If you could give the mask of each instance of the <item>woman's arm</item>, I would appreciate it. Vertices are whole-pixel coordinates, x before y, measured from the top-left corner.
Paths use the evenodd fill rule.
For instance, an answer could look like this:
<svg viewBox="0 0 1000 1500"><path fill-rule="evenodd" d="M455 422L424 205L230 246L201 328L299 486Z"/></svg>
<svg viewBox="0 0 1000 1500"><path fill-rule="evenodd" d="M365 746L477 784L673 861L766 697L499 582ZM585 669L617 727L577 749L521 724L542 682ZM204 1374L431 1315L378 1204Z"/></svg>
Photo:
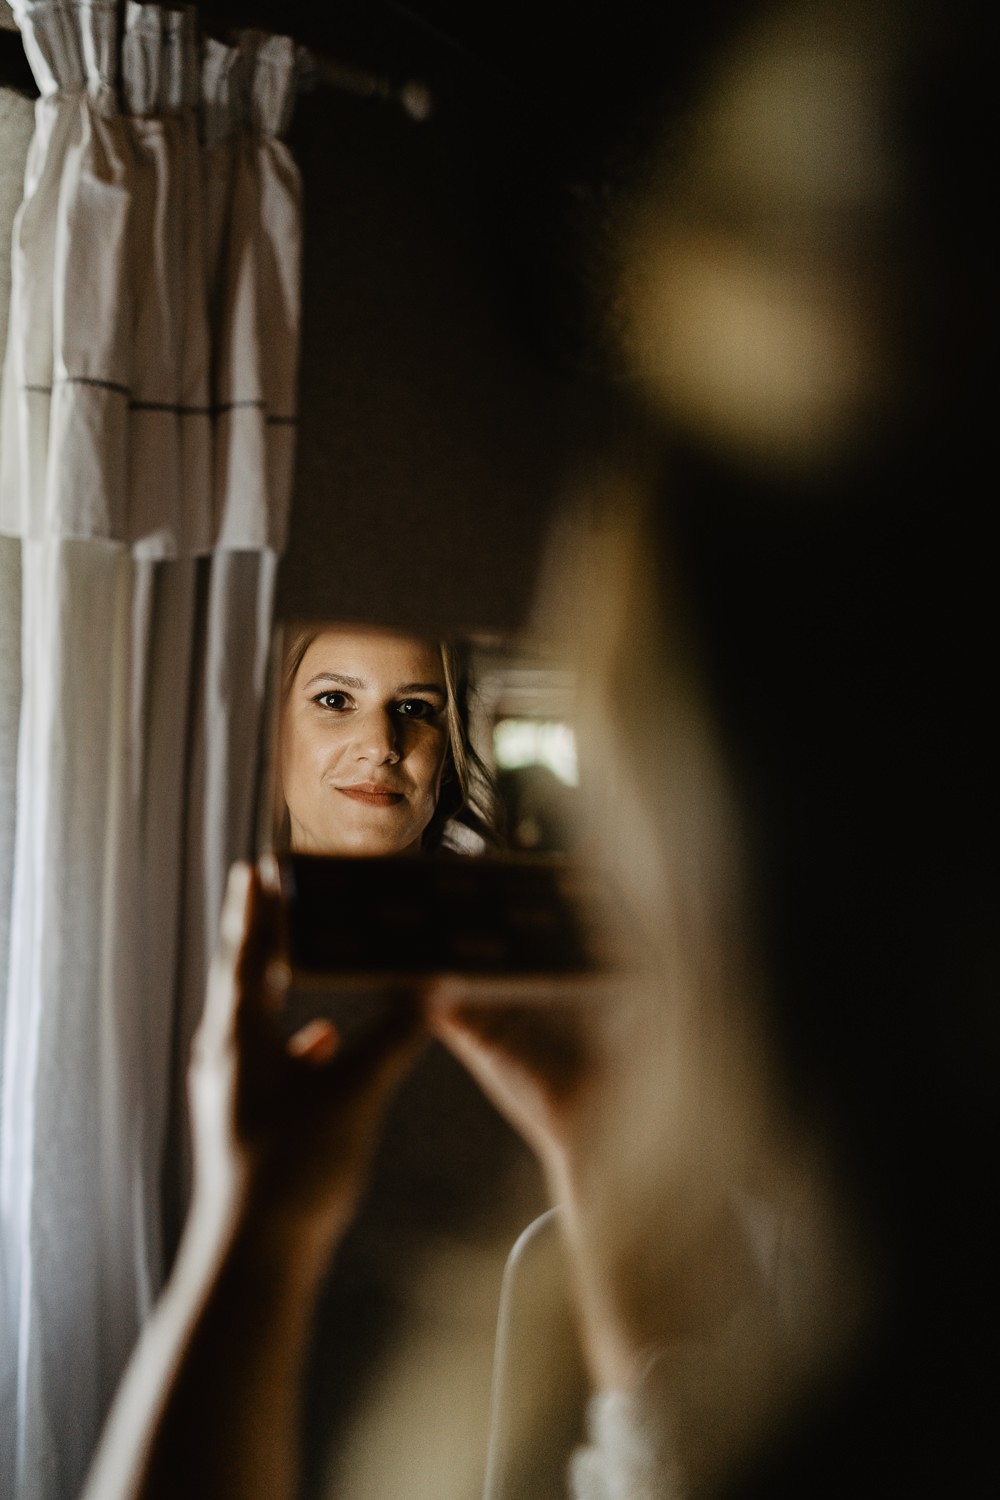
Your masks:
<svg viewBox="0 0 1000 1500"><path fill-rule="evenodd" d="M361 1042L339 1055L332 1026L314 1022L286 1045L275 1023L288 975L276 956L276 902L250 868L236 865L231 875L203 1019L194 1044L190 1081L195 1157L194 1200L174 1271L131 1360L102 1439L82 1500L291 1500L296 1488L299 1439L299 1392L316 1295L331 1254L353 1214L384 1106L421 1045L418 1002L404 1002Z"/></svg>
<svg viewBox="0 0 1000 1500"><path fill-rule="evenodd" d="M720 1149L715 1119L721 1107L740 1120L740 1102L712 1094L725 1080L706 1066L693 1082L688 1075L698 1060L692 1037L685 1038L657 987L624 981L577 995L513 996L464 995L457 984L442 984L431 999L431 1025L538 1156L558 1215L575 1291L584 1351L595 1396L588 1411L588 1443L573 1460L572 1492L577 1500L674 1500L695 1493L711 1493L731 1464L741 1462L776 1413L789 1371L774 1284L733 1186L744 1164Z"/></svg>
<svg viewBox="0 0 1000 1500"><path fill-rule="evenodd" d="M690 1134L699 1127L670 1096L674 1066L668 1050L670 1038L658 999L609 980L605 991L534 998L466 998L458 985L441 984L431 997L431 1028L465 1066L538 1157L559 1217L577 1286L586 1356L597 1387L626 1390L642 1375L651 1347L703 1337L723 1324L754 1278L743 1231L734 1220L728 1182L708 1151L696 1152Z"/></svg>

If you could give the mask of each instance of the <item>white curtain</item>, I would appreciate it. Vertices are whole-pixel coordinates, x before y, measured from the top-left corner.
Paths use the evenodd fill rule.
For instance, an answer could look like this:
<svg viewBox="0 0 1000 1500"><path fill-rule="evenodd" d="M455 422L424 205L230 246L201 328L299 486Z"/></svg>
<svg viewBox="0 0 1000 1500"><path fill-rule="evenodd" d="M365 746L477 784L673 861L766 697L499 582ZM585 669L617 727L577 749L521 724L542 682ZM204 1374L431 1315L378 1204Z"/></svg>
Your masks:
<svg viewBox="0 0 1000 1500"><path fill-rule="evenodd" d="M77 1493L117 1377L164 1273L164 1172L171 1178L176 1067L199 1008L226 866L249 848L257 742L277 555L283 545L291 476L298 332L299 174L279 137L294 102L296 52L290 40L248 32L232 47L196 35L193 12L103 0L15 0L14 9L41 93L12 248L12 294L0 429L0 531L21 541L22 646L9 954L0 954L0 983L6 979L0 1090L0 1494L23 1500L68 1500Z"/></svg>

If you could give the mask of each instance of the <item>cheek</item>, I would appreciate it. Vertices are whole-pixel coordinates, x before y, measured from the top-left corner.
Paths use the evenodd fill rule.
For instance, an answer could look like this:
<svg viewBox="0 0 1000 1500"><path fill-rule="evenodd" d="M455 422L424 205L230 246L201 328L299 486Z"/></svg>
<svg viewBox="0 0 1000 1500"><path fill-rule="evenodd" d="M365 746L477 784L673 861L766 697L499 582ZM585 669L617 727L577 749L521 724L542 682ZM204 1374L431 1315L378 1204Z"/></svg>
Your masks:
<svg viewBox="0 0 1000 1500"><path fill-rule="evenodd" d="M333 725L318 726L301 720L290 725L282 738L280 756L281 781L286 802L308 798L318 787L324 773L336 760L338 752L337 737L332 731Z"/></svg>
<svg viewBox="0 0 1000 1500"><path fill-rule="evenodd" d="M447 740L443 736L433 744L427 747L425 782L429 794L436 805L439 796L444 766L447 750Z"/></svg>
<svg viewBox="0 0 1000 1500"><path fill-rule="evenodd" d="M406 758L411 780L418 793L415 805L420 807L421 815L429 819L433 814L439 799L443 768L446 755L447 741L443 738L428 735L412 745Z"/></svg>
<svg viewBox="0 0 1000 1500"><path fill-rule="evenodd" d="M278 766L278 778L282 794L287 799L288 789L294 777L294 740L290 733L290 727L287 722L287 716L281 722L279 738L277 762Z"/></svg>

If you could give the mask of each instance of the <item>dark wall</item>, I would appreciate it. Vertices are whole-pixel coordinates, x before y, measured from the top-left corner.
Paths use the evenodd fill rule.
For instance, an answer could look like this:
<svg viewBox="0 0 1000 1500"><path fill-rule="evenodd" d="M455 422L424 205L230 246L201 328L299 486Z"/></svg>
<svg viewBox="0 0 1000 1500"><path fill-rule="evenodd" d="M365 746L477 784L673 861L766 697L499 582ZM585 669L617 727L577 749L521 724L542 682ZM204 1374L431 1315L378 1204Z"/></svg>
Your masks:
<svg viewBox="0 0 1000 1500"><path fill-rule="evenodd" d="M417 124L396 108L324 90L301 101L290 141L303 172L305 225L300 435L291 535L280 581L280 614L319 613L385 621L431 630L516 627L530 605L539 546L558 486L564 430L571 402L568 381L513 311L513 282L505 284L485 206L491 188L455 114Z"/></svg>

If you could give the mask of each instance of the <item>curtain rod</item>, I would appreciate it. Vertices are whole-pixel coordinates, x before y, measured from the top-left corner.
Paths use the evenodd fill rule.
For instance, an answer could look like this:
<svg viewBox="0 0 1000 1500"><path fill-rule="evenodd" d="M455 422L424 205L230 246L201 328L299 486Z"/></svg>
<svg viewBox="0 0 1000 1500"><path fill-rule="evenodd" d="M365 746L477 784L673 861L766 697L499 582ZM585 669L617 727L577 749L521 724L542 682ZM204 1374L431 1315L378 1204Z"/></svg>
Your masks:
<svg viewBox="0 0 1000 1500"><path fill-rule="evenodd" d="M297 50L299 86L305 92L320 86L328 86L362 97L395 103L414 121L426 121L434 111L433 95L428 85L418 80L395 81L387 76L315 52L301 45ZM37 98L38 91L25 56L19 33L15 28L4 25L0 29L0 87L8 88L28 98Z"/></svg>
<svg viewBox="0 0 1000 1500"><path fill-rule="evenodd" d="M300 85L306 90L320 84L334 87L359 96L395 102L415 121L425 121L433 112L433 95L427 84L417 80L409 80L398 83L385 76L314 52L304 47L298 50Z"/></svg>
<svg viewBox="0 0 1000 1500"><path fill-rule="evenodd" d="M398 81L355 64L346 63L296 43L297 72L300 90L308 92L320 84L362 97L397 103L415 122L428 119L433 111L433 96L428 84L415 80ZM213 13L210 5L198 11L202 31L216 31L222 38L230 38L242 28L235 26L231 17L226 19Z"/></svg>

